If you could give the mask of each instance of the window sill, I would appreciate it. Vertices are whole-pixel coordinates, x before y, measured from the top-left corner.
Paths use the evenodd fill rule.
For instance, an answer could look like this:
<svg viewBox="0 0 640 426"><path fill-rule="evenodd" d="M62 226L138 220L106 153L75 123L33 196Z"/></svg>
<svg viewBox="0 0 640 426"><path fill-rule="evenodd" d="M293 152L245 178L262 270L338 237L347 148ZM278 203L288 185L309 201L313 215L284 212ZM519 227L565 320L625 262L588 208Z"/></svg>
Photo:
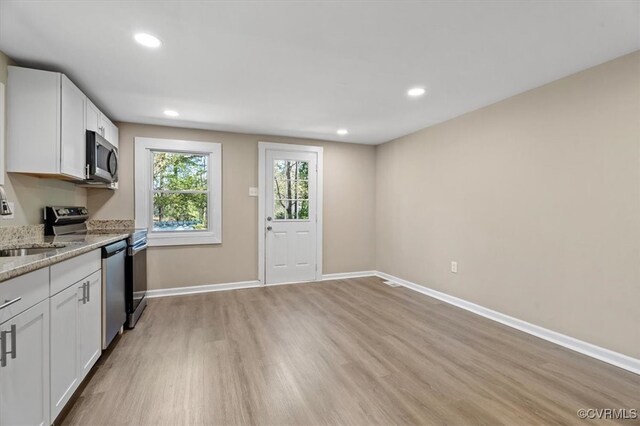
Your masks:
<svg viewBox="0 0 640 426"><path fill-rule="evenodd" d="M194 236L192 233L173 233L169 234L149 233L148 236L148 245L152 247L161 246L197 245L203 245L222 244L221 238L210 232L202 233Z"/></svg>

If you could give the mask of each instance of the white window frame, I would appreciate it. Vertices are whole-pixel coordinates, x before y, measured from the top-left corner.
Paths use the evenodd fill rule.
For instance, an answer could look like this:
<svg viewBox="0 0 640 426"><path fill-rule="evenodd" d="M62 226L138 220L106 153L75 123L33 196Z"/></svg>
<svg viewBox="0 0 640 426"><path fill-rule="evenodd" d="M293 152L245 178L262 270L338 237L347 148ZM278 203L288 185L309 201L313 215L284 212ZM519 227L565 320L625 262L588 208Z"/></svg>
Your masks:
<svg viewBox="0 0 640 426"><path fill-rule="evenodd" d="M220 143L202 142L183 140L136 137L134 158L135 170L135 226L148 229L148 245L155 246L193 245L206 244L222 244L221 211L222 207L221 188L221 171L222 163ZM208 181L209 199L207 211L209 229L205 231L172 231L154 232L152 220L152 175L153 171L152 162L152 151L201 154L208 155Z"/></svg>

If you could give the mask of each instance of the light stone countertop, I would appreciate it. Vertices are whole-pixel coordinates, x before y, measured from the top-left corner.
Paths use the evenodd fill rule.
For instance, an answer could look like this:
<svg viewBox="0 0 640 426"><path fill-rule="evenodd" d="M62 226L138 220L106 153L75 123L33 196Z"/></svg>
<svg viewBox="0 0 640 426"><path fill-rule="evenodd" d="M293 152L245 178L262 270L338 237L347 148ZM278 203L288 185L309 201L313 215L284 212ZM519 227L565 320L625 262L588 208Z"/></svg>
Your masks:
<svg viewBox="0 0 640 426"><path fill-rule="evenodd" d="M131 234L125 230L115 230L111 233L91 233L87 235L73 235L52 237L26 238L0 244L0 249L4 249L27 245L44 246L51 244L64 245L46 253L25 256L5 257L0 257L0 283L14 277L43 268L74 257L99 248L111 243L126 239Z"/></svg>

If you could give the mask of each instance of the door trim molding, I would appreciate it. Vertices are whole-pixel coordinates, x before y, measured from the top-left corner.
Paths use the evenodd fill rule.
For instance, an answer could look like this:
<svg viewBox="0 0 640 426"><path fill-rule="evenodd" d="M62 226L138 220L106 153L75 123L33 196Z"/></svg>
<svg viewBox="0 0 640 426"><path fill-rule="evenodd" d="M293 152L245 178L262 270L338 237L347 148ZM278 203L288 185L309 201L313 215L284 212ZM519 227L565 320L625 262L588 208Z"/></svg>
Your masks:
<svg viewBox="0 0 640 426"><path fill-rule="evenodd" d="M317 154L317 210L316 215L317 219L316 240L316 264L317 266L315 280L319 282L323 278L322 274L323 256L322 250L323 244L323 147L319 146L303 145L278 143L263 141L258 141L259 156L258 161L258 282L262 285L266 285L265 278L265 224L264 220L266 208L265 201L266 171L265 167L266 151L271 150L309 152L313 152Z"/></svg>

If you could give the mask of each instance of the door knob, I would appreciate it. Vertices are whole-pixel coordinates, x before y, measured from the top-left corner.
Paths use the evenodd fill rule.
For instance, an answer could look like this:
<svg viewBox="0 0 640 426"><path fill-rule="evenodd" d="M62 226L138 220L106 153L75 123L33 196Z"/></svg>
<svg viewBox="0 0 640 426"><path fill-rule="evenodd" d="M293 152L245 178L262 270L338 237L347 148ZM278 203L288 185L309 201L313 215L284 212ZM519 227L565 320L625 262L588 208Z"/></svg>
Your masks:
<svg viewBox="0 0 640 426"><path fill-rule="evenodd" d="M272 217L270 216L269 216L265 219L268 221L272 221Z"/></svg>
<svg viewBox="0 0 640 426"><path fill-rule="evenodd" d="M272 226L267 226L266 230L267 228L267 231L271 231L272 230Z"/></svg>

